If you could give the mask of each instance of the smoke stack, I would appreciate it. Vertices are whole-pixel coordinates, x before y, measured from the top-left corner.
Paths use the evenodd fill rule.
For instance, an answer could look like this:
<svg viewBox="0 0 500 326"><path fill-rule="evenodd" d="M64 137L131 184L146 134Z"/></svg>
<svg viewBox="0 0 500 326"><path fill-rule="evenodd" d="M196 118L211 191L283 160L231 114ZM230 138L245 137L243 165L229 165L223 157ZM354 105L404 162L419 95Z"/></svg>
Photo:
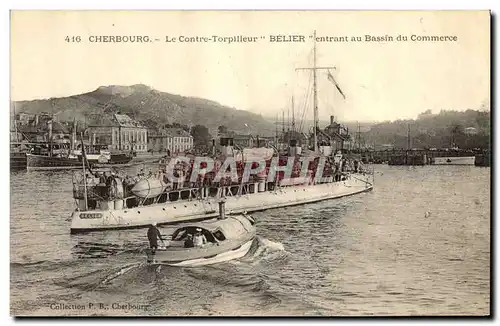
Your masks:
<svg viewBox="0 0 500 326"><path fill-rule="evenodd" d="M75 147L76 137L77 126L77 122L76 118L74 118L73 127L72 137L71 142L71 151L73 151Z"/></svg>
<svg viewBox="0 0 500 326"><path fill-rule="evenodd" d="M52 138L52 120L50 120L47 122L48 126L49 140L53 139Z"/></svg>
<svg viewBox="0 0 500 326"><path fill-rule="evenodd" d="M334 121L334 117L332 114L330 117L330 124L333 125Z"/></svg>
<svg viewBox="0 0 500 326"><path fill-rule="evenodd" d="M221 219L221 220L226 218L225 211L225 199L222 199L219 203L219 219Z"/></svg>

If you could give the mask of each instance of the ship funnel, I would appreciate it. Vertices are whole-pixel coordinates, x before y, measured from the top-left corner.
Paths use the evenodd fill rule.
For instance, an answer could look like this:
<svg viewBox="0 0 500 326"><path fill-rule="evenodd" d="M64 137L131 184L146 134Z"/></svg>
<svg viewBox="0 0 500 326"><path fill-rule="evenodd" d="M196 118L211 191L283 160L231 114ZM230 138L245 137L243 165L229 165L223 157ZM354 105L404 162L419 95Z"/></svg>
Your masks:
<svg viewBox="0 0 500 326"><path fill-rule="evenodd" d="M50 142L52 139L53 129L52 120L50 120L47 122L48 128L48 136Z"/></svg>
<svg viewBox="0 0 500 326"><path fill-rule="evenodd" d="M234 155L233 151L234 143L234 139L229 137L221 137L220 140L221 151L224 156L232 156Z"/></svg>
<svg viewBox="0 0 500 326"><path fill-rule="evenodd" d="M224 219L226 218L225 209L225 199L222 199L219 203L219 219L223 220Z"/></svg>

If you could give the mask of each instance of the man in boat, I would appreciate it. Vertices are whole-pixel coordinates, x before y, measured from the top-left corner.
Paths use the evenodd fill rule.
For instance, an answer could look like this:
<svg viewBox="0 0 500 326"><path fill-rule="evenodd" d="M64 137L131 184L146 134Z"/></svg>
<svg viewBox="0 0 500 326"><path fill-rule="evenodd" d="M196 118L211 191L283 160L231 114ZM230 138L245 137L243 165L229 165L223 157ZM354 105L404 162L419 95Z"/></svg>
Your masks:
<svg viewBox="0 0 500 326"><path fill-rule="evenodd" d="M194 243L192 234L187 234L187 236L184 242L184 248L190 248L194 247Z"/></svg>
<svg viewBox="0 0 500 326"><path fill-rule="evenodd" d="M193 243L195 247L203 247L207 242L207 241L205 237L201 232L202 231L199 227L198 229L197 227L196 232L193 238Z"/></svg>
<svg viewBox="0 0 500 326"><path fill-rule="evenodd" d="M157 227L157 223L155 221L149 228L147 234L150 245L151 250L152 248L152 253L155 254L157 247L158 249L158 244L157 240L159 239L163 242L164 241L160 232Z"/></svg>

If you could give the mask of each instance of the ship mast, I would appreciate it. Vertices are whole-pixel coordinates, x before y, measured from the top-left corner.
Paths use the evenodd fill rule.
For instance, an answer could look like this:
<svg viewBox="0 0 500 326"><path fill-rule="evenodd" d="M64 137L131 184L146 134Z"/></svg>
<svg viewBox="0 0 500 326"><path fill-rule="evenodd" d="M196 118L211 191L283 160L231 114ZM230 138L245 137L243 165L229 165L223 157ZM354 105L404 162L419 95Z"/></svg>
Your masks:
<svg viewBox="0 0 500 326"><path fill-rule="evenodd" d="M313 36L313 93L314 119L314 152L317 152L317 146L318 142L317 140L318 120L318 106L317 101L318 103L317 96L317 79L316 60L317 62L316 53L316 31L314 31Z"/></svg>
<svg viewBox="0 0 500 326"><path fill-rule="evenodd" d="M313 31L313 67L296 68L296 70L313 70L313 95L314 117L314 152L317 152L317 144L318 146L317 137L317 133L319 129L318 109L317 88L317 70L322 70L335 69L335 67L317 67L317 62L316 39L316 31Z"/></svg>
<svg viewBox="0 0 500 326"><path fill-rule="evenodd" d="M285 114L283 109L282 111L282 141L284 144L285 136Z"/></svg>
<svg viewBox="0 0 500 326"><path fill-rule="evenodd" d="M16 112L16 104L14 101L13 111L14 109L14 116L13 120L15 129L15 135L16 139L15 141L16 143L19 142L18 131L17 125Z"/></svg>
<svg viewBox="0 0 500 326"><path fill-rule="evenodd" d="M275 142L277 147L279 147L278 142L279 141L278 136L278 112L276 115L275 126L276 124L275 137Z"/></svg>
<svg viewBox="0 0 500 326"><path fill-rule="evenodd" d="M290 130L290 123L291 125L290 116L290 108L288 108L287 113L287 131L289 134Z"/></svg>

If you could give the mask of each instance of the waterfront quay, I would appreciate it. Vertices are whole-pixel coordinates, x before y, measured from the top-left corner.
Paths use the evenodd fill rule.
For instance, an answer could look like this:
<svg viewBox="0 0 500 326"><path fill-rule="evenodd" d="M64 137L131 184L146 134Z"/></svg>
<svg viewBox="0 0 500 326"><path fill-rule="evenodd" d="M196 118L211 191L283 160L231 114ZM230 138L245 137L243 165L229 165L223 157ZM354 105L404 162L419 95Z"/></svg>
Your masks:
<svg viewBox="0 0 500 326"><path fill-rule="evenodd" d="M491 156L491 149L430 149L387 149L385 150L364 150L358 151L364 163L370 163L379 164L388 163L391 165L422 165L433 164L435 158L444 157L459 157L476 156L475 166L490 166Z"/></svg>

